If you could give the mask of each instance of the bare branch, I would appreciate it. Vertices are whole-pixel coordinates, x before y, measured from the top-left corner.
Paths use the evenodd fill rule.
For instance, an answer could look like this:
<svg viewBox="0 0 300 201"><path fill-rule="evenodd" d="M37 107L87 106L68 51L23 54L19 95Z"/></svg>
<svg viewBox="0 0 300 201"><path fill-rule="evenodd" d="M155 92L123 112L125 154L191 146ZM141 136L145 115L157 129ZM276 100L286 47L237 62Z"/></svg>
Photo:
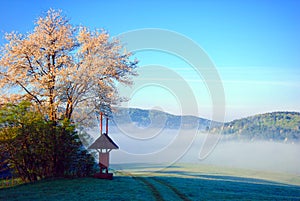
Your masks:
<svg viewBox="0 0 300 201"><path fill-rule="evenodd" d="M33 98L37 103L41 105L41 101L34 95L22 84L18 81L16 81L17 84L23 88L26 92L28 94L32 97L33 97Z"/></svg>

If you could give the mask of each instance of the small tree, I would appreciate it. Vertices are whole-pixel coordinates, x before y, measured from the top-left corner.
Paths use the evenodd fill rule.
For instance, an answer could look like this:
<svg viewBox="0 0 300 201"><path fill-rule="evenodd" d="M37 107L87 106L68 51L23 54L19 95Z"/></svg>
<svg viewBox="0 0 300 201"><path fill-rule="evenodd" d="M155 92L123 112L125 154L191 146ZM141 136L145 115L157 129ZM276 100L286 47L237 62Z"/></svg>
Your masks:
<svg viewBox="0 0 300 201"><path fill-rule="evenodd" d="M7 104L0 109L0 145L1 149L0 156L0 160L4 164L8 164L11 170L25 181L35 181L39 179L50 177L73 176L86 176L92 174L94 163L93 157L84 150L76 132L74 130L74 126L71 125L66 121L60 123L54 127L46 121L31 108L29 102L22 102L17 105Z"/></svg>
<svg viewBox="0 0 300 201"><path fill-rule="evenodd" d="M130 61L131 53L123 51L123 47L117 39L110 39L108 32L98 30L92 31L85 27L75 27L71 25L66 17L61 14L61 11L50 9L45 16L41 17L36 21L34 31L26 35L19 34L15 32L5 35L8 42L2 50L0 58L0 88L9 90L8 94L2 94L2 102L13 102L17 100L28 100L34 102L39 112L53 122L64 119L69 119L81 123L87 123L90 119L94 118L94 113L102 109L105 113L110 110L111 106L122 100L118 95L116 83L131 84L131 76L135 75L135 69L138 61Z"/></svg>

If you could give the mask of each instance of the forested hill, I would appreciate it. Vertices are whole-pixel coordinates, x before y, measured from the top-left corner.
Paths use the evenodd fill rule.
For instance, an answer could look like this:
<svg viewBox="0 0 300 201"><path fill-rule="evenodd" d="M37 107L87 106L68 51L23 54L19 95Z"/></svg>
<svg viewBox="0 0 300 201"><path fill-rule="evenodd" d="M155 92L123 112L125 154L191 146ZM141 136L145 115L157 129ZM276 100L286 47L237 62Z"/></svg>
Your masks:
<svg viewBox="0 0 300 201"><path fill-rule="evenodd" d="M264 139L280 141L292 141L292 142L300 140L300 113L296 112L273 112L271 113L261 114L253 116L232 121L224 124L223 131L224 134L235 134L242 137L246 137L252 139Z"/></svg>
<svg viewBox="0 0 300 201"><path fill-rule="evenodd" d="M224 134L235 136L238 138L253 140L258 140L263 139L263 140L286 141L291 142L300 141L300 113L296 112L273 112L271 113L261 114L228 122L224 124L223 131ZM154 110L146 110L134 108L119 108L115 114L114 112L114 122L112 126L116 124L134 124L140 127L158 127L172 129L181 129L197 128L204 133L210 125L211 121L206 119L193 116L182 116L174 115L160 111ZM215 131L219 134L220 128L215 128L210 131Z"/></svg>
<svg viewBox="0 0 300 201"><path fill-rule="evenodd" d="M156 110L149 110L134 108L118 108L116 112L113 115L113 124L134 124L139 127L158 127L172 129L176 129L185 128L183 129L197 128L200 130L204 130L208 126L209 126L211 121L206 119L193 116L185 116L175 115L160 111Z"/></svg>

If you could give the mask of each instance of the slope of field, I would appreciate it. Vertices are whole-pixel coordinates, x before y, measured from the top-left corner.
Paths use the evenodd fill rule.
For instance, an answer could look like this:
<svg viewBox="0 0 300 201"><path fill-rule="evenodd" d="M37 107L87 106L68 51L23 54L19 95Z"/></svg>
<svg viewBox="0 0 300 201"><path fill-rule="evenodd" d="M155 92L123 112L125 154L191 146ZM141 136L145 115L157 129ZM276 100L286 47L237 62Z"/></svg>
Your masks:
<svg viewBox="0 0 300 201"><path fill-rule="evenodd" d="M136 165L126 170L119 170L115 172L116 175L113 180L102 180L91 178L50 180L38 182L33 184L22 185L11 188L0 190L0 200L152 200L156 201L161 200L183 200L187 201L192 200L300 200L300 183L299 176L291 175L281 175L272 180L260 179L257 177L266 174L256 172L256 176L252 177L247 172L245 177L240 176L246 173L240 170L218 169L218 168L198 166L176 165L162 170L157 167L150 169L144 168L140 165ZM292 177L296 179L293 183L298 183L298 185L292 185L282 181L288 181L288 177L292 181ZM274 172L268 176L277 176Z"/></svg>

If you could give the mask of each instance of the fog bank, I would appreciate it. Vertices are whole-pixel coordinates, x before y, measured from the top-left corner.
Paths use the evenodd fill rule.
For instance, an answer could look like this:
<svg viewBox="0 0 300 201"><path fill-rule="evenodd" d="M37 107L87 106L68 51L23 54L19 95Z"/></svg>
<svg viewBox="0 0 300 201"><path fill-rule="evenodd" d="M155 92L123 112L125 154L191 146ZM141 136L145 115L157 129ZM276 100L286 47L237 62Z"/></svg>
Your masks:
<svg viewBox="0 0 300 201"><path fill-rule="evenodd" d="M300 162L299 158L300 148L300 144L289 144L280 142L264 141L247 141L249 142L228 139L224 140L224 137L218 144L208 157L200 161L196 159L197 155L197 152L199 152L198 146L201 144L201 140L194 144L187 154L181 159L182 162L186 162L208 164L230 167L238 168L242 168L256 170L268 171L281 172L287 173L296 174L300 175Z"/></svg>
<svg viewBox="0 0 300 201"><path fill-rule="evenodd" d="M111 153L111 163L117 164L132 163L138 163L153 164L162 163L171 165L176 162L206 164L229 167L238 168L296 174L300 175L300 162L299 158L300 148L300 143L290 144L281 142L263 141L245 141L237 140L232 137L224 136L212 136L220 139L215 147L212 146L207 157L201 160L199 156L203 146L208 140L208 134L201 134L195 130L150 129L139 129L126 127L126 130L122 129L112 128L109 135L119 146L120 150L113 150ZM96 139L100 135L95 132L89 132Z"/></svg>

